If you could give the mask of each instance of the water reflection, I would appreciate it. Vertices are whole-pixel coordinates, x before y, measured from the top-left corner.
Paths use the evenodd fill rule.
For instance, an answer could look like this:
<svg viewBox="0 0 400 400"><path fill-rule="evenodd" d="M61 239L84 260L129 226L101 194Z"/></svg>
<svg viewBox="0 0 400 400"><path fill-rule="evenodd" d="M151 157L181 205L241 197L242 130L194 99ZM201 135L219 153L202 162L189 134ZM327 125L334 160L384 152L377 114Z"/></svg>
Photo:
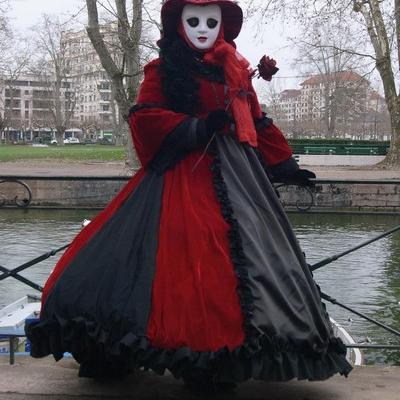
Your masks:
<svg viewBox="0 0 400 400"><path fill-rule="evenodd" d="M375 312L376 317L392 325L395 329L400 330L400 235L395 235L388 240L389 246L388 250L390 255L387 260L383 265L382 271L385 277L384 283L379 288L379 295L377 296L376 303L377 306ZM392 363L400 364L400 352L395 353L387 351L379 355L379 361L383 361L387 359ZM400 344L400 338L394 338L394 335L390 335L390 333L386 333L385 338L389 344Z"/></svg>
<svg viewBox="0 0 400 400"><path fill-rule="evenodd" d="M400 254L400 232L372 244L316 271L314 275L322 290L341 302L385 323L400 331L400 288L399 284ZM400 223L400 217L386 216L328 215L306 215L295 214L290 216L299 240L310 264L317 262L324 258L341 252L373 237L387 230ZM400 339L380 328L336 306L328 304L328 311L337 320L359 341L369 341L382 344L400 344ZM400 352L384 351L365 351L366 363L375 362L400 364Z"/></svg>
<svg viewBox="0 0 400 400"><path fill-rule="evenodd" d="M58 211L36 210L0 210L0 265L12 269L42 254L67 244L79 232L83 219L91 216L94 211ZM39 293L12 278L0 281L0 307L5 305L29 293L37 294ZM21 275L42 286L61 255L59 254L22 272Z"/></svg>
<svg viewBox="0 0 400 400"><path fill-rule="evenodd" d="M323 291L342 302L359 310L400 330L400 233L381 240L320 269L315 272L315 278ZM94 211L74 211L0 210L0 265L9 268L13 268L41 254L69 243L80 230L83 219L93 217ZM290 217L298 238L310 264L314 264L324 258L340 252L387 230L400 223L400 217L312 214L291 214ZM328 303L328 310L333 317L345 326L356 339L362 341L369 339L374 343L389 344L399 344L400 340L393 335L354 315ZM36 292L13 279L9 278L0 282L0 307L28 293ZM22 275L43 286L59 255L23 272ZM396 363L400 365L400 354L387 351L365 351L366 362Z"/></svg>

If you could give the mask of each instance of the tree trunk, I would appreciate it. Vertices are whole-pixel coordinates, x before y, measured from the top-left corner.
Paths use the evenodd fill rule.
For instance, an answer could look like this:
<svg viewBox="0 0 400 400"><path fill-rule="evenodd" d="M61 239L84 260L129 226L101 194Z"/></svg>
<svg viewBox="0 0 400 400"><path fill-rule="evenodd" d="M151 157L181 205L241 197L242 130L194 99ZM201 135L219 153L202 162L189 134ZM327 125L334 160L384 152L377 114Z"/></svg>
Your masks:
<svg viewBox="0 0 400 400"><path fill-rule="evenodd" d="M400 166L400 99L396 91L396 87L390 57L382 57L382 59L377 59L376 66L377 64L377 69L381 77L383 83L385 98L390 116L391 128L391 141L389 151L384 161L379 164L387 166Z"/></svg>
<svg viewBox="0 0 400 400"><path fill-rule="evenodd" d="M400 112L400 102L398 96L389 101L390 110L391 130L391 139L389 151L384 161L380 164L384 166L400 166Z"/></svg>
<svg viewBox="0 0 400 400"><path fill-rule="evenodd" d="M118 146L122 146L126 145L127 141L125 138L127 127L125 120L120 115L119 118L118 122L115 123L114 133L115 135L115 145Z"/></svg>
<svg viewBox="0 0 400 400"><path fill-rule="evenodd" d="M119 126L128 119L129 111L135 100L139 86L141 69L140 64L140 51L139 46L142 30L142 10L143 0L136 0L132 1L132 18L129 24L128 15L126 7L126 0L115 0L118 24L118 36L122 51L124 63L121 69L114 61L112 55L107 47L100 29L100 25L98 15L97 0L86 0L88 16L88 23L86 30L100 60L112 83L114 99L118 105L120 115L122 115ZM137 163L137 158L133 149L133 144L128 134L127 162L132 169ZM128 131L128 124L124 123L124 131Z"/></svg>
<svg viewBox="0 0 400 400"><path fill-rule="evenodd" d="M362 14L366 23L367 30L376 55L376 66L382 81L384 89L385 98L390 116L391 124L391 142L389 152L384 161L379 165L400 167L400 159L399 155L400 147L400 110L399 97L397 96L396 85L392 65L392 60L390 50L389 39L384 20L380 7L380 2L376 0L371 0L367 3L355 1L355 6L354 10ZM396 0L397 14L399 3ZM398 22L398 17L395 21Z"/></svg>
<svg viewBox="0 0 400 400"><path fill-rule="evenodd" d="M65 128L61 126L56 126L56 138L58 145L64 146L64 138Z"/></svg>

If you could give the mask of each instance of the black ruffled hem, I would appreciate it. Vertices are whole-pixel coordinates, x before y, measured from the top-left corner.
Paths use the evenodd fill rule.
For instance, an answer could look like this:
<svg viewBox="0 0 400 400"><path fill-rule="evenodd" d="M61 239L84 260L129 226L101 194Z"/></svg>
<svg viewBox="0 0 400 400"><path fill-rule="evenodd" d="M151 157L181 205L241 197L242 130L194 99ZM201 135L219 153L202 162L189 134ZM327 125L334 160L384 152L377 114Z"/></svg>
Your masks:
<svg viewBox="0 0 400 400"><path fill-rule="evenodd" d="M84 317L65 319L56 314L48 317L44 315L42 320L26 326L26 333L31 342L31 356L42 357L53 354L56 360L62 359L64 352L70 352L81 365L79 375L86 377L122 376L138 368L150 369L161 375L168 369L176 378L203 370L212 375L216 382L240 382L251 378L270 381L287 381L294 378L312 380L324 380L337 373L347 376L352 368L345 358L346 348L340 339L332 337L323 349L312 348L304 343L298 343L279 337L270 338L255 330L252 324L253 299L248 282L249 278L246 268L246 257L244 253L238 226L228 195L227 188L223 178L217 149L213 145L214 161L212 166L214 185L223 216L231 228L229 234L231 255L239 283L238 292L244 317L245 343L231 352L227 347L214 352L199 352L186 347L175 349L160 349L152 347L148 339L132 332L122 334L118 339L101 325ZM114 331L123 333L116 322Z"/></svg>
<svg viewBox="0 0 400 400"><path fill-rule="evenodd" d="M168 369L176 378L181 378L185 372L198 369L212 371L215 380L222 382L240 382L251 378L269 381L286 381L296 378L303 380L324 380L337 373L347 376L352 368L345 359L346 349L342 342L336 338L332 339L325 351L312 353L307 349L296 348L291 344L280 339L271 340L264 336L260 337L250 345L246 344L232 351L225 348L215 352L198 352L186 347L175 349L159 349L152 347L147 338L138 336L133 333L127 333L118 341L113 340L110 333L94 322L80 317L69 320L58 318L34 322L26 326L26 333L31 343L31 355L36 358L43 357L52 354L56 360L62 359L64 352L70 352L80 364L79 376L95 378L106 376L121 377L138 368L150 369L161 375Z"/></svg>

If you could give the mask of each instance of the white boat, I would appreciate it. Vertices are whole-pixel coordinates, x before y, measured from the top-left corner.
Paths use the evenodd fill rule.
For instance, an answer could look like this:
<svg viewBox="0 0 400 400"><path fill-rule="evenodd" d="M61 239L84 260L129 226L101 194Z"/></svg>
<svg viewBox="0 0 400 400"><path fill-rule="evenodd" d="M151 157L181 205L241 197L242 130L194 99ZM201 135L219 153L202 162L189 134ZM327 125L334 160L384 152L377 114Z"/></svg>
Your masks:
<svg viewBox="0 0 400 400"><path fill-rule="evenodd" d="M39 298L34 296L27 295L1 309L0 310L0 335L10 335L14 334L17 335L22 332L24 328L25 320L31 318L38 318L39 316L41 303Z"/></svg>
<svg viewBox="0 0 400 400"><path fill-rule="evenodd" d="M335 336L341 339L345 345L355 345L356 343L352 336L336 321L334 319L330 318L333 330ZM346 357L350 364L354 366L358 366L363 365L363 356L361 351L357 348L347 348L347 353Z"/></svg>
<svg viewBox="0 0 400 400"><path fill-rule="evenodd" d="M13 355L15 351L25 351L27 350L25 346L26 342L25 337L24 326L27 319L34 319L39 317L41 304L39 298L27 295L16 301L1 309L0 310L0 353L10 353L10 362L12 365L14 357Z"/></svg>
<svg viewBox="0 0 400 400"><path fill-rule="evenodd" d="M24 326L27 319L39 318L41 304L39 298L28 295L14 302L0 310L0 352L9 353L10 346L13 346L14 351L24 347L25 341L20 339L18 342L14 342L9 338L19 338L24 337ZM331 318L331 322L335 336L340 338L347 345L352 345L356 344L355 340L352 337L338 322ZM362 365L363 361L363 357L361 351L356 348L348 348L347 353L347 359L353 366ZM1 336L5 339L2 341Z"/></svg>

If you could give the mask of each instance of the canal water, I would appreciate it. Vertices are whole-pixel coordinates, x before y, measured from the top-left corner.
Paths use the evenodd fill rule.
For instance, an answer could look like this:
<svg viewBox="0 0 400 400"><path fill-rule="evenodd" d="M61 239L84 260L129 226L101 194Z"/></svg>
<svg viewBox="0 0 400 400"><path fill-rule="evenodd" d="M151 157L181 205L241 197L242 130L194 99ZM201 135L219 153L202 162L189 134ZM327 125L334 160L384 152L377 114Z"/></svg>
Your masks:
<svg viewBox="0 0 400 400"><path fill-rule="evenodd" d="M395 328L400 330L400 232L373 244L325 267L314 274L315 279L325 293L354 308ZM93 217L93 211L4 210L0 211L0 265L10 269L46 252L68 243L80 231L82 219ZM298 238L310 264L342 251L379 234L400 223L400 217L389 216L314 214L290 214L289 217L292 222ZM335 306L328 305L328 312L349 331L357 341L364 341L381 344L400 344L399 338L350 313ZM0 307L5 305L27 294L35 294L34 290L11 278L0 281ZM39 284L43 285L59 256L58 255L23 272L22 275ZM365 359L367 363L384 363L400 365L400 352L382 351L365 351Z"/></svg>

